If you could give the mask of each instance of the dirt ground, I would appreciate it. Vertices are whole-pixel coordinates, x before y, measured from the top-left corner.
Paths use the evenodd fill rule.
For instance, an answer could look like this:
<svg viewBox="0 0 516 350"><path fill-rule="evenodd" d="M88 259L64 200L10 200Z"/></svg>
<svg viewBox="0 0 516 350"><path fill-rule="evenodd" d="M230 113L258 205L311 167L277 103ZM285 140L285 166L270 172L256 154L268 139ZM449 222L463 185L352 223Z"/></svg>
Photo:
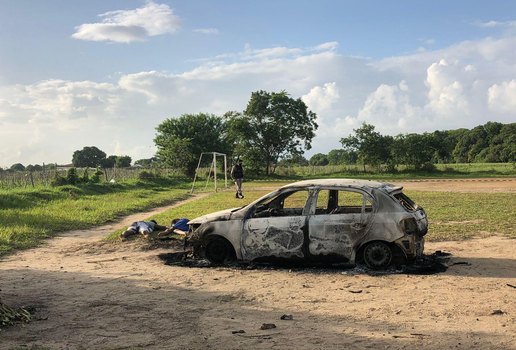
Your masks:
<svg viewBox="0 0 516 350"><path fill-rule="evenodd" d="M430 253L439 250L452 253L451 265L446 272L430 275L389 274L371 275L360 269L289 268L285 267L268 268L202 267L168 266L159 258L159 254L170 253L170 249L143 249L136 241L115 245L98 243L105 235L133 221L164 209L158 208L151 212L137 214L115 223L89 230L68 232L48 242L45 246L11 255L0 260L0 294L2 301L11 306L28 306L35 310L33 322L0 330L0 349L355 349L516 349L516 242L499 236L460 242L444 242L428 243L425 250ZM407 189L453 191L493 191L516 192L516 179L495 180L411 182L402 183ZM274 324L276 328L260 329L263 324ZM292 315L292 320L281 320L282 315Z"/></svg>

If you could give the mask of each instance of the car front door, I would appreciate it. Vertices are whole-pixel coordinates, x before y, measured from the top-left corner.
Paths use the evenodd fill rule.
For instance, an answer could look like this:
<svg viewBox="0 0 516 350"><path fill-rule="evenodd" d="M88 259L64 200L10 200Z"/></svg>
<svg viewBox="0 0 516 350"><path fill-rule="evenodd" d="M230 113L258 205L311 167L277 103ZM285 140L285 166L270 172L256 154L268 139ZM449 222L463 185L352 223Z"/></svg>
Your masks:
<svg viewBox="0 0 516 350"><path fill-rule="evenodd" d="M311 214L309 220L309 251L310 255L320 260L339 262L345 262L354 261L355 256L355 247L359 241L366 233L373 214L373 201L367 194L358 190L348 189L344 190L334 189L320 189L317 195L317 199L311 209Z"/></svg>
<svg viewBox="0 0 516 350"><path fill-rule="evenodd" d="M258 203L244 222L241 244L243 259L249 261L260 258L278 258L287 259L304 257L303 247L307 230L307 208L308 190L293 190L284 192L262 203Z"/></svg>

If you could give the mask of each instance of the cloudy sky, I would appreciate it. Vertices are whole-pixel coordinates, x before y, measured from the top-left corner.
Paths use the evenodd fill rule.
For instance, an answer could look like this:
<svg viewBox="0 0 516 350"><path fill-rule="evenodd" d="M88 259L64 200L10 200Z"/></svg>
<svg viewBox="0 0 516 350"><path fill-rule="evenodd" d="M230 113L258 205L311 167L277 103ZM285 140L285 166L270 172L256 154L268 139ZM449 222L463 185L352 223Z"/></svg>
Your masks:
<svg viewBox="0 0 516 350"><path fill-rule="evenodd" d="M204 112L220 115L229 110L244 110L253 90L286 91L294 98L302 98L318 116L319 130L308 155L341 147L339 141L365 122L373 124L383 135L474 127L487 121L516 122L516 0L443 0L423 1L401 0L281 0L244 1L240 0L95 0L81 1L59 0L0 0L0 167L7 167L13 164L69 163L74 151L87 146L96 146L108 154L129 155L135 160L154 156L155 127L165 119L177 117L183 114Z"/></svg>

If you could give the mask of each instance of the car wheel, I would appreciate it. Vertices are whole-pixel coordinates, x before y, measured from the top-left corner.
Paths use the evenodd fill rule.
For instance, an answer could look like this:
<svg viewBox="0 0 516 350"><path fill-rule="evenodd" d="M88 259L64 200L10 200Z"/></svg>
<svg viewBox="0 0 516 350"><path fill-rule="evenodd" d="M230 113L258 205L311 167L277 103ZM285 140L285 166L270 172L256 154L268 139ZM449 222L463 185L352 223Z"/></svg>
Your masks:
<svg viewBox="0 0 516 350"><path fill-rule="evenodd" d="M393 258L393 253L391 247L387 244L383 242L376 241L368 244L363 251L363 259L365 263L369 268L376 269L384 269L388 267L391 263Z"/></svg>
<svg viewBox="0 0 516 350"><path fill-rule="evenodd" d="M213 263L219 264L224 262L231 257L231 250L229 246L229 243L224 240L220 238L212 238L207 244L205 250L205 255L208 260Z"/></svg>

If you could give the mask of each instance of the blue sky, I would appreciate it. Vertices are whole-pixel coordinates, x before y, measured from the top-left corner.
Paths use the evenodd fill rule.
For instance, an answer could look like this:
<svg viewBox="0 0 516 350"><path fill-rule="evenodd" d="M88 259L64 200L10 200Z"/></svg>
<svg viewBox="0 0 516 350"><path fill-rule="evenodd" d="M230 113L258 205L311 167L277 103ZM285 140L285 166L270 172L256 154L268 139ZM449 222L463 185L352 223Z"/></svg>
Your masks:
<svg viewBox="0 0 516 350"><path fill-rule="evenodd" d="M339 139L348 135L363 122L373 123L383 134L432 131L474 126L493 120L507 123L516 121L516 1L327 1L216 1L138 1L0 0L0 167L15 164L70 163L73 152L86 146L97 146L108 154L129 155L135 160L152 156L155 151L153 140L156 126L165 119L188 113L208 112L220 115L229 110L243 111L252 91L260 90L275 91L286 90L292 97L301 98L318 115L319 131L307 156L340 147Z"/></svg>

